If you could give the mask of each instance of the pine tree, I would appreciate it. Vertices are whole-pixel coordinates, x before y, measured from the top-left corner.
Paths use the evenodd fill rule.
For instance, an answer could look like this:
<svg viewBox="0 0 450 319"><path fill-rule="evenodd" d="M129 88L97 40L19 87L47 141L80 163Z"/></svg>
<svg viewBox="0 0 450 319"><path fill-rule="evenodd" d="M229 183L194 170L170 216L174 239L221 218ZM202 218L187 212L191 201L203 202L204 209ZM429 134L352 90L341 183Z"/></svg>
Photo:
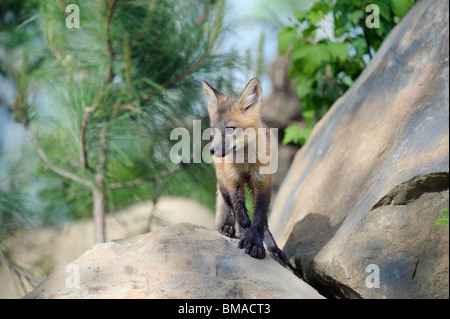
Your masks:
<svg viewBox="0 0 450 319"><path fill-rule="evenodd" d="M30 45L23 51L21 67L16 76L16 97L11 106L16 121L23 124L30 140L44 165L39 170L54 180L52 193L48 197L62 197L64 202L73 209L81 211L91 209L93 213L96 242L105 242L105 212L126 197L144 193L154 199L161 194L190 187L192 193L204 191L201 187L214 186L212 169L205 165L173 164L169 158L170 147L176 142L169 139L171 128L189 126L190 119L205 118L199 87L200 80L207 79L224 84L223 70L231 66L232 57L214 55L214 47L223 29L222 20L224 1L204 0L199 1L155 0L143 1L113 0L80 1L74 6L69 6L73 1L39 1L39 12L22 23L38 23L38 44ZM207 178L198 178L207 174Z"/></svg>

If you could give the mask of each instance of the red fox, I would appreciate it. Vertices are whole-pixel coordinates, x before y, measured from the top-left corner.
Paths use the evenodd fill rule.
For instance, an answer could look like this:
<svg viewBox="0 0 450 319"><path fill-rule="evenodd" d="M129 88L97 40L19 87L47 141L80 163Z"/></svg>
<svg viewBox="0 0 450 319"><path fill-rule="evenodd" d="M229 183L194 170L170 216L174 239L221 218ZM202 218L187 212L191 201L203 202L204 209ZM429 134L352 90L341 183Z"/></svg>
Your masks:
<svg viewBox="0 0 450 319"><path fill-rule="evenodd" d="M230 98L214 88L206 82L202 82L203 91L207 102L213 139L210 152L213 156L217 179L217 188L216 213L218 217L218 229L220 233L229 237L234 237L236 233L235 225L237 220L240 236L238 247L245 250L250 256L260 259L264 258L266 254L263 242L268 250L274 256L286 264L288 263L286 256L278 247L268 228L267 216L271 195L271 167L274 163L273 159L267 160L265 155L272 149L277 146L277 141L272 138L270 131L261 121L260 112L262 105L262 89L258 78L252 78L238 98ZM254 215L252 223L247 213L245 202L245 187L246 183L252 192L254 200ZM237 161L239 153L244 154L241 161ZM246 134L249 130L252 134Z"/></svg>

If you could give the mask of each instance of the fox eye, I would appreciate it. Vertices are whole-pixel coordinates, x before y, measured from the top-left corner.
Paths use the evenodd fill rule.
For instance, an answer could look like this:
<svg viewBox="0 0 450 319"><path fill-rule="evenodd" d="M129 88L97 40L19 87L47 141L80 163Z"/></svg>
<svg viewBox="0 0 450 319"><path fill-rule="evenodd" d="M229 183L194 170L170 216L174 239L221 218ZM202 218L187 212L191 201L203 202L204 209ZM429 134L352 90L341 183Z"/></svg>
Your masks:
<svg viewBox="0 0 450 319"><path fill-rule="evenodd" d="M226 133L228 134L232 134L235 128L236 127L226 127Z"/></svg>

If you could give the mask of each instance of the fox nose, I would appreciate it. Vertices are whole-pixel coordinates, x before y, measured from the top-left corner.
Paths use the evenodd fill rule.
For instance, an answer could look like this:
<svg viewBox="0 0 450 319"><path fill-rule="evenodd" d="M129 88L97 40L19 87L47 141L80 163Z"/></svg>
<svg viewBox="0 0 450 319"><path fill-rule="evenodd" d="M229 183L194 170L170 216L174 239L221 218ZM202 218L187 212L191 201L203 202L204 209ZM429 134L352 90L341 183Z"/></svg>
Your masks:
<svg viewBox="0 0 450 319"><path fill-rule="evenodd" d="M214 155L214 148L211 148L210 150L210 154L213 155Z"/></svg>

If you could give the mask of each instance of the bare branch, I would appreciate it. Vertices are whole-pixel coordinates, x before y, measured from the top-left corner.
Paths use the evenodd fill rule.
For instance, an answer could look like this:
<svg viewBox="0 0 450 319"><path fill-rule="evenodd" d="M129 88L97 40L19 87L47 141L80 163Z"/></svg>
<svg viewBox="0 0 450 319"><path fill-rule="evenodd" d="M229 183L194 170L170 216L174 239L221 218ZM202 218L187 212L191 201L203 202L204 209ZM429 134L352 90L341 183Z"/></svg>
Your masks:
<svg viewBox="0 0 450 319"><path fill-rule="evenodd" d="M104 176L106 173L106 160L107 154L106 156L107 148L107 138L106 140L107 132L107 127L103 127L100 131L99 140L98 162L97 169L97 173L99 173Z"/></svg>
<svg viewBox="0 0 450 319"><path fill-rule="evenodd" d="M37 151L40 157L51 170L57 174L61 176L86 186L92 188L93 186L91 182L80 177L72 173L58 167L53 164L48 157L38 142L37 138L33 133L28 125L24 127L31 142Z"/></svg>
<svg viewBox="0 0 450 319"><path fill-rule="evenodd" d="M89 169L88 158L87 159L86 143L85 138L87 126L90 119L91 111L92 113L92 108L85 108L84 112L85 111L83 119L81 135L81 142L83 158L83 165L85 169Z"/></svg>
<svg viewBox="0 0 450 319"><path fill-rule="evenodd" d="M113 49L109 30L110 30L111 23L115 8L117 1L118 0L113 0L109 2L109 3L107 15L107 20L105 28L106 41L107 49L110 60L108 68L107 73L106 83L111 83L113 79L114 75L112 69L112 65L114 58L115 54Z"/></svg>
<svg viewBox="0 0 450 319"><path fill-rule="evenodd" d="M25 271L21 269L12 262L7 259L3 254L0 254L0 262L2 262L15 273L18 275L23 277L31 281L38 283L42 281L42 279L34 276Z"/></svg>

